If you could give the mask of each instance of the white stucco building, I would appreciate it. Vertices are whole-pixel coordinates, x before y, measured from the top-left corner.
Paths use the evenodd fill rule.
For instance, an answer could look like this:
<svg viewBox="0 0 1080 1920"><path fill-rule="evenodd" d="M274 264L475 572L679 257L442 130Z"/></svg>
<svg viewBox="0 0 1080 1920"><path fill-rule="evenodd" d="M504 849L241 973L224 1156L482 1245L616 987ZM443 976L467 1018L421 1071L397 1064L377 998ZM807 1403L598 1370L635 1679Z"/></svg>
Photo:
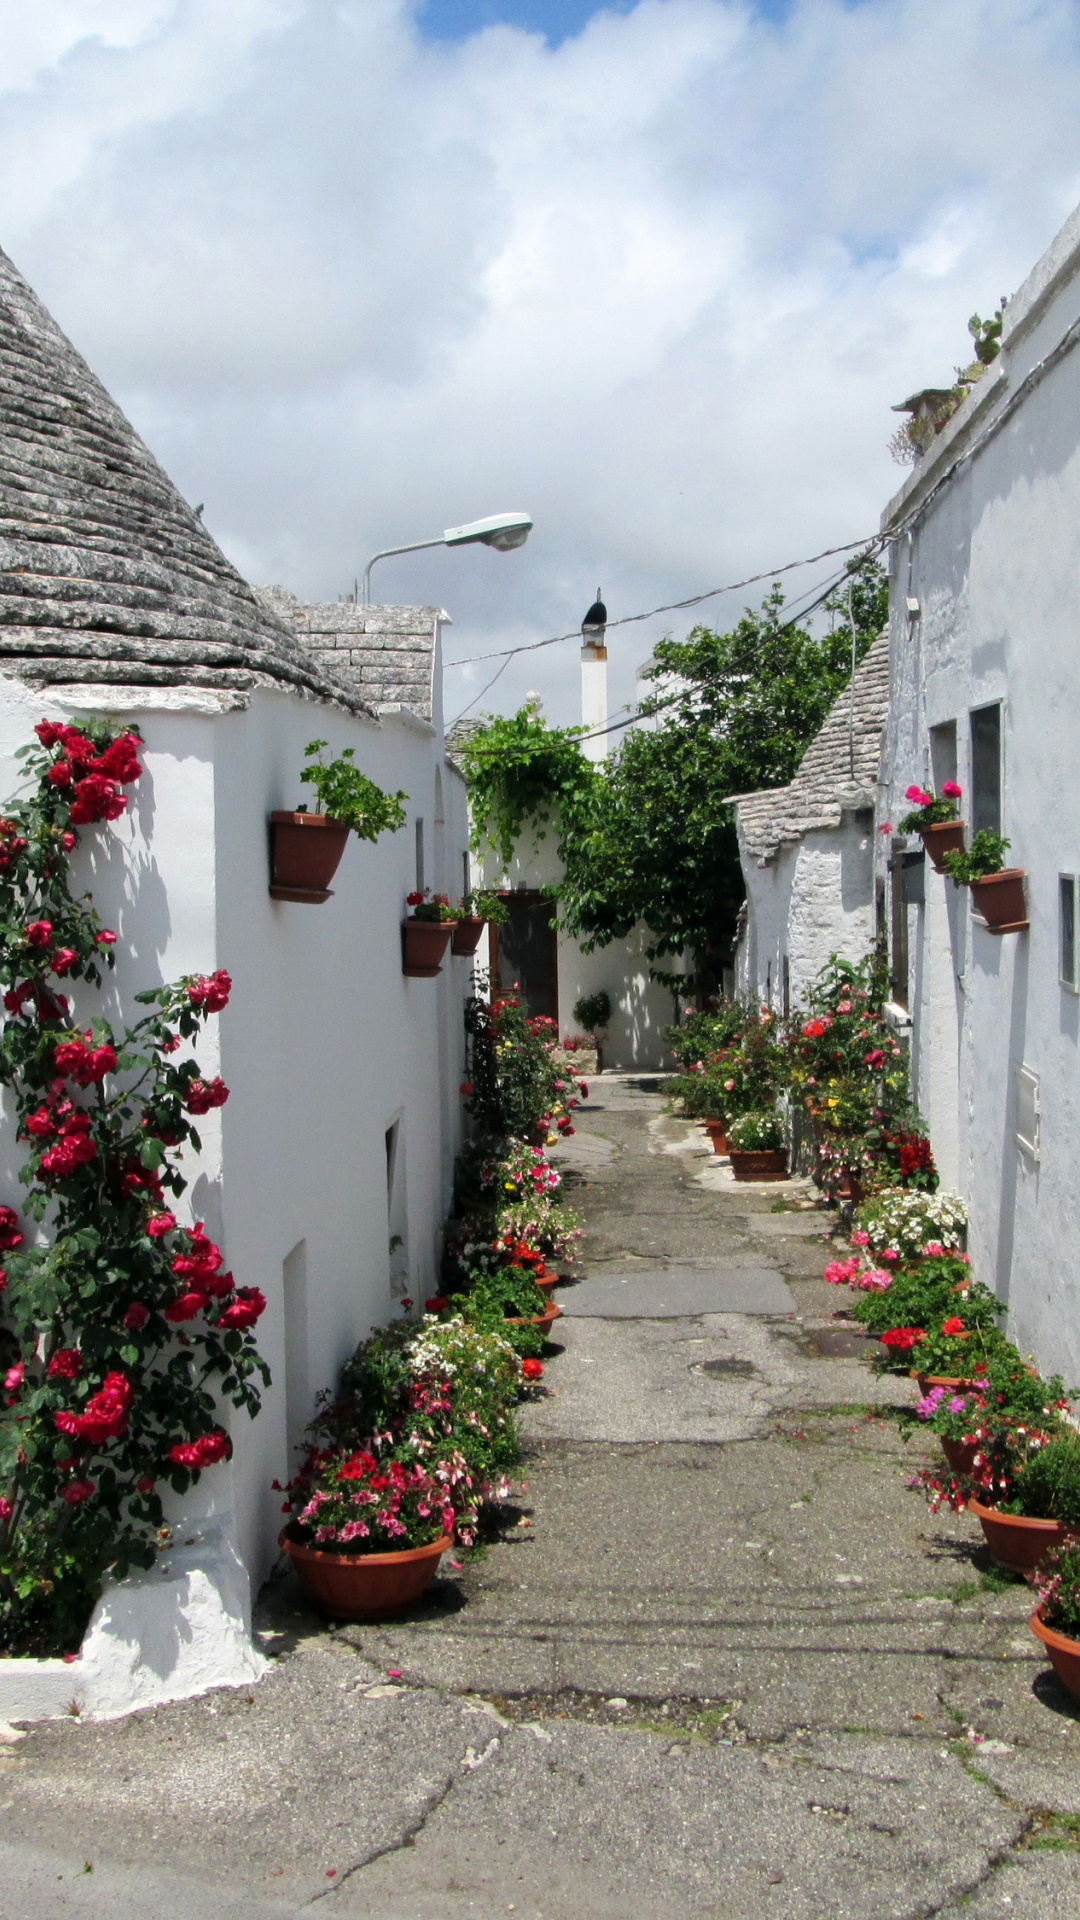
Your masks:
<svg viewBox="0 0 1080 1920"><path fill-rule="evenodd" d="M805 1002L810 987L832 953L860 961L873 945L876 928L873 817L888 696L889 640L885 633L873 643L806 752L790 784L737 797L735 812L747 898L735 955L735 992L784 1012Z"/></svg>
<svg viewBox="0 0 1080 1920"><path fill-rule="evenodd" d="M969 1242L977 1272L1009 1303L1009 1333L1043 1367L1080 1379L1080 1276L1075 1255L1080 1219L1077 1153L1080 1148L1080 963L1076 922L1080 861L1080 787L1075 774L1080 671L1080 216L1077 211L1007 306L1001 354L928 449L885 513L883 526L891 541L891 695L879 820L900 820L907 785L960 780L967 829L998 829L1011 841L1007 862L1025 870L1028 930L994 936L973 910L973 896L925 864L922 888L902 885L903 842L880 840L879 875L890 883L893 983L897 1019L911 1023L915 1094L926 1117L943 1181L966 1197L971 1211ZM918 860L917 839L906 846L910 865Z"/></svg>
<svg viewBox="0 0 1080 1920"><path fill-rule="evenodd" d="M319 1389L333 1384L341 1361L372 1327L433 1290L458 1138L467 961L447 959L437 980L403 977L400 931L405 893L418 884L459 893L466 846L465 784L443 753L438 609L306 607L278 589L258 596L236 573L117 408L3 254L0 261L0 795L14 792L21 776L14 755L41 717L75 718L92 710L140 727L146 769L121 820L86 837L73 877L86 880L105 923L119 929L118 964L105 993L75 1011L132 1012L131 994L190 972L228 968L235 986L228 1010L210 1025L200 1064L231 1087L229 1103L202 1122L203 1154L185 1163L190 1217L204 1220L241 1284L260 1287L269 1301L257 1335L274 1377L258 1419L231 1418L235 1457L207 1471L184 1507L184 1529L236 1557L255 1588L275 1561L282 1481ZM306 743L315 736L355 749L358 766L384 788L407 792L408 826L369 845L351 836L328 901L317 907L270 898L267 815L311 799L299 780ZM0 1197L19 1206L18 1154L10 1121L0 1131Z"/></svg>

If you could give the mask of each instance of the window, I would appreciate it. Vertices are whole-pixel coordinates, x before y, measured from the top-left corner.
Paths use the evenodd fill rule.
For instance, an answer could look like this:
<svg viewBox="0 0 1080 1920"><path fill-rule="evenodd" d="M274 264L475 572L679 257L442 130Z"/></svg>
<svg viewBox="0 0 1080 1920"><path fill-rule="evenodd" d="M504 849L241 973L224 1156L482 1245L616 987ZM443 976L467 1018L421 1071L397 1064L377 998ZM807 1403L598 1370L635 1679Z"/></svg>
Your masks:
<svg viewBox="0 0 1080 1920"><path fill-rule="evenodd" d="M417 891L422 893L425 888L424 829L424 823L422 818L418 818L415 822L415 865L416 875L415 886Z"/></svg>
<svg viewBox="0 0 1080 1920"><path fill-rule="evenodd" d="M1078 875L1060 874L1059 879L1059 976L1062 985L1074 992L1080 992L1080 980L1077 963L1077 903Z"/></svg>
<svg viewBox="0 0 1080 1920"><path fill-rule="evenodd" d="M1040 1122L1039 1077L1029 1068L1023 1065L1016 1068L1016 1133L1019 1144L1034 1159L1039 1159L1040 1141Z"/></svg>
<svg viewBox="0 0 1080 1920"><path fill-rule="evenodd" d="M891 994L895 1004L906 1009L908 1005L908 936L907 905L904 886L904 848L894 842L891 855Z"/></svg>
<svg viewBox="0 0 1080 1920"><path fill-rule="evenodd" d="M955 721L950 721L930 728L930 752L932 785L939 795L945 782L956 782L958 775L957 730Z"/></svg>
<svg viewBox="0 0 1080 1920"><path fill-rule="evenodd" d="M1001 758L1002 730L1001 721L1002 711L1000 702L972 711L970 718L971 750L971 821L973 833L985 829L999 835L1002 830L1002 781Z"/></svg>

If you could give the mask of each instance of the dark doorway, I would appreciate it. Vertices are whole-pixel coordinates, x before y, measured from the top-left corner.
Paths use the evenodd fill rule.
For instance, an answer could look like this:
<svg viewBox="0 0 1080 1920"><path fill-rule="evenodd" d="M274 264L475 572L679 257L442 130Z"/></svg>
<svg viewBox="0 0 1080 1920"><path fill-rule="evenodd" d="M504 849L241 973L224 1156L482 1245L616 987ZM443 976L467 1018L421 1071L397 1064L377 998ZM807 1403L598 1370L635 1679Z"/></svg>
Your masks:
<svg viewBox="0 0 1080 1920"><path fill-rule="evenodd" d="M516 987L530 1016L545 1016L558 1022L557 947L554 904L537 891L514 891L503 896L510 917L505 924L492 927L492 986L496 995L506 995Z"/></svg>

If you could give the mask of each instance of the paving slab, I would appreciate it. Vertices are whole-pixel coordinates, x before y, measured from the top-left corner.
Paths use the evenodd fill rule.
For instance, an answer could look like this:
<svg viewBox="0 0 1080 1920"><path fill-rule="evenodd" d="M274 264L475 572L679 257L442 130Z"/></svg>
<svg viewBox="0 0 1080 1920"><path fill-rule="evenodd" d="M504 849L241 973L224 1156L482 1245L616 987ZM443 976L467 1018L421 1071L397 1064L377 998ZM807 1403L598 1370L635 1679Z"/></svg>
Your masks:
<svg viewBox="0 0 1080 1920"><path fill-rule="evenodd" d="M725 1263L708 1266L673 1265L632 1271L603 1269L559 1292L558 1300L564 1315L600 1318L648 1318L654 1320L700 1314L732 1313L773 1315L795 1312L795 1301L777 1269Z"/></svg>

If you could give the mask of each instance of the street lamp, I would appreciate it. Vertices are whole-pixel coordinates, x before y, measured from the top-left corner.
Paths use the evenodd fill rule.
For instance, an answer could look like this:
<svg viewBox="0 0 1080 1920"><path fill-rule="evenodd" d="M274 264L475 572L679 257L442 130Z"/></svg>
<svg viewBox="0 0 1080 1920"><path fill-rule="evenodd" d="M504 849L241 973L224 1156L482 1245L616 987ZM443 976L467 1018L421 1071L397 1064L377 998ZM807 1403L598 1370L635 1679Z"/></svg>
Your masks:
<svg viewBox="0 0 1080 1920"><path fill-rule="evenodd" d="M363 604L370 605L370 576L373 565L382 558L443 545L454 547L477 543L485 544L499 551L508 551L523 545L534 523L528 514L521 512L494 515L460 526L448 529L438 537L379 551L368 562L363 575Z"/></svg>

